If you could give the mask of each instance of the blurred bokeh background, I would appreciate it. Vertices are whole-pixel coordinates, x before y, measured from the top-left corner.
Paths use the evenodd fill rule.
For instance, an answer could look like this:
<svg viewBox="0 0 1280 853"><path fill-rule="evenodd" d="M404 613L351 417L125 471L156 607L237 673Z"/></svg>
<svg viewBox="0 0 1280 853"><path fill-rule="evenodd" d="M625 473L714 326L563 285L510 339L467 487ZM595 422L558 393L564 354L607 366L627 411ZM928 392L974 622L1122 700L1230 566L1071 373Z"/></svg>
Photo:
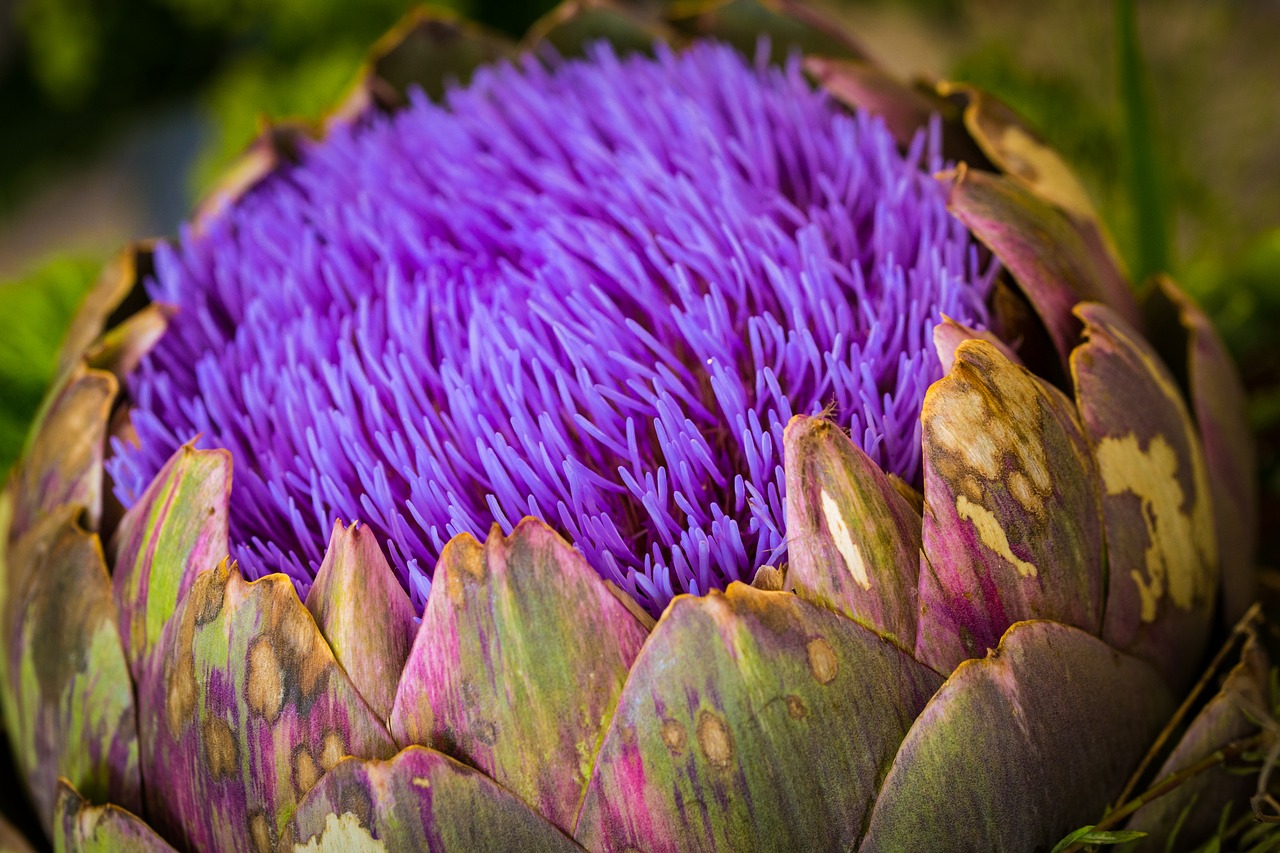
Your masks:
<svg viewBox="0 0 1280 853"><path fill-rule="evenodd" d="M1026 116L1076 165L1135 273L1167 269L1209 309L1239 361L1250 391L1251 417L1260 437L1265 531L1280 520L1280 181L1280 0L1039 0L827 0L813 5L846 22L879 60L905 77L917 73L971 82L1000 95ZM264 117L315 116L337 100L353 80L366 47L408 9L406 0L0 0L0 473L15 457L48 380L68 314L104 259L129 239L172 234L219 172L251 141ZM447 6L516 36L553 4L547 0L458 0ZM1277 562L1273 542L1264 557Z"/></svg>

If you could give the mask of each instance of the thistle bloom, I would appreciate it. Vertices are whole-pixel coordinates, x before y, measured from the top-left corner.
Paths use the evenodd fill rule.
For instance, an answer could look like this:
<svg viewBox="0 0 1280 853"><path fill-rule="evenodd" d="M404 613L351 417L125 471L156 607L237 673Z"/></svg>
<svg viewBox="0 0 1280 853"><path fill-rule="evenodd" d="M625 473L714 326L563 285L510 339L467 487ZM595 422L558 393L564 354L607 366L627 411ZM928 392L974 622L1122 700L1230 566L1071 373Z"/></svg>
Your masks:
<svg viewBox="0 0 1280 853"><path fill-rule="evenodd" d="M416 15L375 53L368 75L322 136L276 128L250 153L220 199L174 242L124 253L83 305L26 454L0 497L0 702L19 768L43 825L58 849L233 850L1044 850L1081 825L1128 826L1157 846L1198 844L1254 783L1215 762L1258 752L1268 664L1247 617L1182 711L1216 624L1235 623L1252 599L1250 453L1237 378L1205 317L1165 278L1135 299L1091 206L1063 163L1003 105L966 86L903 86L858 55L854 43L798 10L751 18L840 56L744 57L721 39L741 32L741 1L692 20L693 39L598 4L574 4L542 24L541 40L588 43L583 58L497 59L510 48L460 24ZM678 43L634 54L594 40L596 31L650 45L656 31ZM479 66L471 80L433 101L442 72Z"/></svg>
<svg viewBox="0 0 1280 853"><path fill-rule="evenodd" d="M229 214L159 253L151 299L177 308L170 330L131 380L138 448L123 447L111 469L121 498L131 504L181 443L227 447L237 463L231 515L232 555L249 577L284 570L305 590L320 566L333 518L359 519L374 531L419 611L427 600L427 576L449 538L464 532L482 539L495 520L507 535L524 515L542 519L563 532L593 567L658 614L676 592L703 593L785 560L783 430L793 414L830 413L884 469L914 483L920 476L919 415L926 387L942 375L931 332L942 315L984 326L991 274L980 272L976 245L945 208L945 190L927 175L943 165L921 135L904 156L878 118L850 115L804 80L797 61L779 70L714 43L620 60L607 44L596 44L586 60L489 68L437 106L420 94L401 112L337 131L258 187Z"/></svg>

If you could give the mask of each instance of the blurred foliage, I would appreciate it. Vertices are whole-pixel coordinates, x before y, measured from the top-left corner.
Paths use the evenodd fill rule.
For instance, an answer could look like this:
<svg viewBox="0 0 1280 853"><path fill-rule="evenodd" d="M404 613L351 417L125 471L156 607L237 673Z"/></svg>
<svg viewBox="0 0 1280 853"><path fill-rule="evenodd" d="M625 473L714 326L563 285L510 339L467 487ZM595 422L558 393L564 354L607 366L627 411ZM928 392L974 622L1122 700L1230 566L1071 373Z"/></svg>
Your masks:
<svg viewBox="0 0 1280 853"><path fill-rule="evenodd" d="M201 155L191 177L192 197L199 197L257 133L263 117L317 117L333 106L350 86L369 45L415 4L412 0L367 0L356 5L345 0L273 0L266 4L252 0L166 0L176 6L194 7L207 17L243 20L250 9L262 10L261 32L268 48L248 53L212 81L203 99L216 129L216 137ZM555 5L554 0L436 0L431 4L463 13L494 28L518 37L531 23Z"/></svg>
<svg viewBox="0 0 1280 853"><path fill-rule="evenodd" d="M78 302L94 279L99 266L98 259L59 258L50 261L20 279L0 284L0 301L6 318L21 318L21 322L5 322L5 334L0 335L0 399L5 402L0 408L0 475L9 468L23 445L29 419L36 410L54 373L59 347Z"/></svg>
<svg viewBox="0 0 1280 853"><path fill-rule="evenodd" d="M49 0L42 3L26 2L19 9L19 24L27 35L30 48L30 70L52 103L64 109L75 107L85 99L93 83L93 74L103 47L98 23L89 4L83 0Z"/></svg>
<svg viewBox="0 0 1280 853"><path fill-rule="evenodd" d="M12 209L26 194L150 110L196 96L205 108L217 135L198 166L191 187L196 192L255 135L259 116L314 115L333 102L353 78L365 48L414 5L412 0L114 0L19 0L14 4L0 3L0 102L6 109L0 132L0 215ZM549 0L434 0L434 4L468 14L495 28L518 34L555 3Z"/></svg>
<svg viewBox="0 0 1280 853"><path fill-rule="evenodd" d="M15 6L0 5L0 102L5 108L0 137L0 214L12 209L27 192L58 173L65 164L92 152L104 137L118 131L147 110L187 94L210 74L223 54L227 40L218 32L186 25L173 10L157 0L97 3L86 0L22 0ZM179 52L169 47L178 42L183 46Z"/></svg>
<svg viewBox="0 0 1280 853"><path fill-rule="evenodd" d="M196 24L216 27L231 33L242 42L236 56L209 83L200 98L215 135L203 151L189 180L193 199L201 196L234 157L253 139L263 118L315 117L336 102L354 78L367 46L393 25L413 3L406 0L366 0L360 3L336 0L164 0ZM441 4L457 10L466 4L456 0Z"/></svg>
<svg viewBox="0 0 1280 853"><path fill-rule="evenodd" d="M249 57L228 70L213 82L203 99L206 109L213 118L213 138L200 154L189 178L189 188L193 197L201 197L227 166L256 135L263 118L314 117L333 105L349 85L363 55L364 47L354 42L349 44L338 44L303 55L294 62L282 62L275 58L261 55Z"/></svg>

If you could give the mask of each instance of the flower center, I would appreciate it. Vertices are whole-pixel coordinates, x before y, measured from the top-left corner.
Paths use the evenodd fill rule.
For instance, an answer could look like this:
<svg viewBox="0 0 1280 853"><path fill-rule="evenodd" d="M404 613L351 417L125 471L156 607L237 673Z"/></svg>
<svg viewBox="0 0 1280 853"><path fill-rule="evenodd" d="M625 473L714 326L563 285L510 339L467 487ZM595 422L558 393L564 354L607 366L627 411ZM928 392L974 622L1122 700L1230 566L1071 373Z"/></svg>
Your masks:
<svg viewBox="0 0 1280 853"><path fill-rule="evenodd" d="M941 314L982 326L990 281L964 228L946 213L942 189L923 171L924 137L903 157L879 121L847 114L809 86L797 68L753 65L726 47L702 43L682 53L620 58L601 46L585 60L489 67L439 105L418 97L403 111L336 130L195 234L159 251L152 297L179 307L170 330L131 380L139 448L122 447L112 464L122 499L130 503L183 440L230 449L235 461L231 523L233 555L249 576L284 570L305 588L318 568L335 517L373 527L419 610L445 541L464 531L483 539L494 521L507 531L526 514L543 519L564 533L597 569L656 613L678 592L703 593L785 559L782 432L792 414L828 412L887 470L915 482L920 468L920 412L925 388L942 374L930 333Z"/></svg>

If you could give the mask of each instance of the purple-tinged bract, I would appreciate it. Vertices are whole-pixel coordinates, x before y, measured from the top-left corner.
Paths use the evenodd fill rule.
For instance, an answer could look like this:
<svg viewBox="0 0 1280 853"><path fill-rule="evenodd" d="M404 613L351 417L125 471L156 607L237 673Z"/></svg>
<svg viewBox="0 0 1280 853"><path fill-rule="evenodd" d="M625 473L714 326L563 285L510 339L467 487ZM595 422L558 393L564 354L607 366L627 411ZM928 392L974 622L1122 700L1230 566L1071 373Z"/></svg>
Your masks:
<svg viewBox="0 0 1280 853"><path fill-rule="evenodd" d="M489 67L437 105L420 96L405 110L336 129L202 228L159 252L151 297L178 308L170 330L131 380L138 447L119 445L112 465L120 497L131 503L181 442L228 448L234 456L231 550L250 577L280 569L306 588L319 566L334 518L358 519L374 529L420 612L435 561L448 538L465 531L483 538L495 519L507 533L523 515L541 517L567 535L593 567L656 612L676 593L721 587L785 556L783 429L792 415L829 412L885 470L919 482L923 392L942 373L930 332L943 314L980 328L992 274L928 173L942 163L923 134L903 156L879 120L848 113L809 85L794 62L783 69L746 61L728 48L706 42L683 52L621 58L600 45L586 59Z"/></svg>

